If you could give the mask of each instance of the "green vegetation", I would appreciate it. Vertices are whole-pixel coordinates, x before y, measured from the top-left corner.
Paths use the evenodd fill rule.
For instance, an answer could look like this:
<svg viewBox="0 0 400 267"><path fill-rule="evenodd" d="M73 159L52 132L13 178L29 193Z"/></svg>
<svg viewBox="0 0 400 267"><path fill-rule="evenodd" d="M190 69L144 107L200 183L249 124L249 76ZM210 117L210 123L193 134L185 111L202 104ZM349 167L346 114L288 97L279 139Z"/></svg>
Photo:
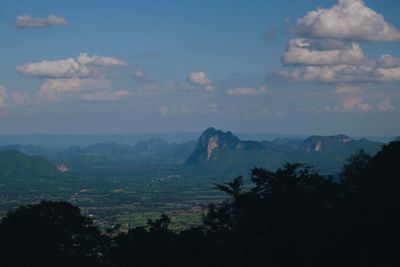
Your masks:
<svg viewBox="0 0 400 267"><path fill-rule="evenodd" d="M243 177L239 176L231 182L216 185L216 189L227 196L222 200L208 205L208 212L200 224L179 232L174 231L169 227L173 219L178 220L178 216L172 218L162 213L157 219L149 219L159 214L137 213L138 224L147 219L146 226L133 226L123 232L119 223L101 233L90 217L81 215L79 209L66 202L43 201L37 205L25 206L7 214L0 223L0 266L279 266L333 266L399 266L398 244L400 240L399 224L400 200L398 189L400 184L398 163L400 152L400 142L391 142L373 157L361 152L356 153L344 166L338 182L320 175L309 167L299 164L288 164L274 171L256 168L251 171L251 185L244 185Z"/></svg>

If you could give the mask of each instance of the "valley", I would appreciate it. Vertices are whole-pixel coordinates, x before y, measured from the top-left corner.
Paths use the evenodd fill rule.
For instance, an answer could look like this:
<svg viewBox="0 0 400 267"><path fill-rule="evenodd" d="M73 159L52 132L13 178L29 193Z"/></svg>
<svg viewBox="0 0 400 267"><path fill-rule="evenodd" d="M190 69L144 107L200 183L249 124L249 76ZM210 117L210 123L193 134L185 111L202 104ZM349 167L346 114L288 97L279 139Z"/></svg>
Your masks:
<svg viewBox="0 0 400 267"><path fill-rule="evenodd" d="M312 136L304 139L278 138L272 141L243 141L229 131L225 132L208 127L196 141L188 141L181 143L169 143L160 138L154 138L131 145L120 144L116 142L104 142L81 147L73 146L63 149L57 149L36 145L8 145L0 148L0 163L2 167L0 174L0 216L4 216L6 212L24 204L39 203L42 199L65 200L80 207L85 215L95 218L95 223L103 229L118 226L119 230L145 225L147 220L159 217L162 212L171 216L173 229L183 229L199 224L203 215L207 212L208 203L221 201L225 196L214 188L216 183L222 183L240 175L245 176L245 186L249 181L249 175L252 168L258 166L272 171L288 162L293 163L298 162L313 166L322 174L333 175L336 179L345 160L361 148L372 155L380 149L382 143L365 139L355 140L343 135L331 136Z"/></svg>

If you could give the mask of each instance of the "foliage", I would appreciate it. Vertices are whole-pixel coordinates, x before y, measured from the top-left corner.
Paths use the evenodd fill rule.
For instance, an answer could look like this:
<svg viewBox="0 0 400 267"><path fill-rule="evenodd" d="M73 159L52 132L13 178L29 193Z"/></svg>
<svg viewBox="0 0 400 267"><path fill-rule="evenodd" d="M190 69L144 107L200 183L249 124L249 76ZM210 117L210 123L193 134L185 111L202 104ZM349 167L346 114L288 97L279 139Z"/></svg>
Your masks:
<svg viewBox="0 0 400 267"><path fill-rule="evenodd" d="M15 211L8 214L2 221L0 225L0 266L95 266L99 263L107 241L101 234L97 227L92 226L92 221L88 218L80 214L80 209L66 202L43 201L39 204L30 206L22 206Z"/></svg>

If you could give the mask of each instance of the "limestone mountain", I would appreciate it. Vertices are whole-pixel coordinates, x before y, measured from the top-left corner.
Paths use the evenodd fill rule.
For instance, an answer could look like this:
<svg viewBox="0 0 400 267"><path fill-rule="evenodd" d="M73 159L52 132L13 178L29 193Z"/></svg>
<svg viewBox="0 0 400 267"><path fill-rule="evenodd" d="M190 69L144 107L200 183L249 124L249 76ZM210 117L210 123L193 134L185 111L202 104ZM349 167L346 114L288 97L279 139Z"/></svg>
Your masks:
<svg viewBox="0 0 400 267"><path fill-rule="evenodd" d="M269 169L274 169L286 163L302 163L313 166L323 173L335 173L340 172L341 167L346 160L357 151L361 149L372 155L381 149L381 143L372 141L365 139L355 140L345 135L321 136L311 136L303 140L299 139L276 139L272 141L243 141L229 131L225 132L211 128L207 128L200 137L193 152L188 158L186 163L191 165L196 164L207 164L203 168L227 169L231 170L236 169L237 171L246 170L255 166L262 167Z"/></svg>
<svg viewBox="0 0 400 267"><path fill-rule="evenodd" d="M230 151L234 152L237 151L259 149L263 148L262 143L254 141L241 141L238 137L233 135L230 131L224 132L220 130L210 127L203 132L198 140L197 144L189 158L187 159L187 163L194 163L204 161L210 161L217 160L219 156L224 152Z"/></svg>

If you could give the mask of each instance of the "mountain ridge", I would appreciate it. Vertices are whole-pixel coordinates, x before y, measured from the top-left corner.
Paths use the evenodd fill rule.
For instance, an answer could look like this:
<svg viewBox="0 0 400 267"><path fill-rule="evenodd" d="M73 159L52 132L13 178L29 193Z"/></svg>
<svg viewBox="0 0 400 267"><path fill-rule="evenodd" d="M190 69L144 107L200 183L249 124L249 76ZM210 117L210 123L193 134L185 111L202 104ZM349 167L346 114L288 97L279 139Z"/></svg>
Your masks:
<svg viewBox="0 0 400 267"><path fill-rule="evenodd" d="M314 135L306 138L304 140L276 139L272 141L247 141L241 140L229 131L226 132L210 127L199 137L195 149L185 162L189 165L202 164L224 168L235 168L235 166L243 166L243 168L251 168L255 166L264 166L272 169L288 162L294 163L297 162L308 164L321 168L337 172L349 157L361 149L365 150L368 154L375 154L381 147L382 143L372 141L365 139L355 140L346 135L342 134L327 136Z"/></svg>

